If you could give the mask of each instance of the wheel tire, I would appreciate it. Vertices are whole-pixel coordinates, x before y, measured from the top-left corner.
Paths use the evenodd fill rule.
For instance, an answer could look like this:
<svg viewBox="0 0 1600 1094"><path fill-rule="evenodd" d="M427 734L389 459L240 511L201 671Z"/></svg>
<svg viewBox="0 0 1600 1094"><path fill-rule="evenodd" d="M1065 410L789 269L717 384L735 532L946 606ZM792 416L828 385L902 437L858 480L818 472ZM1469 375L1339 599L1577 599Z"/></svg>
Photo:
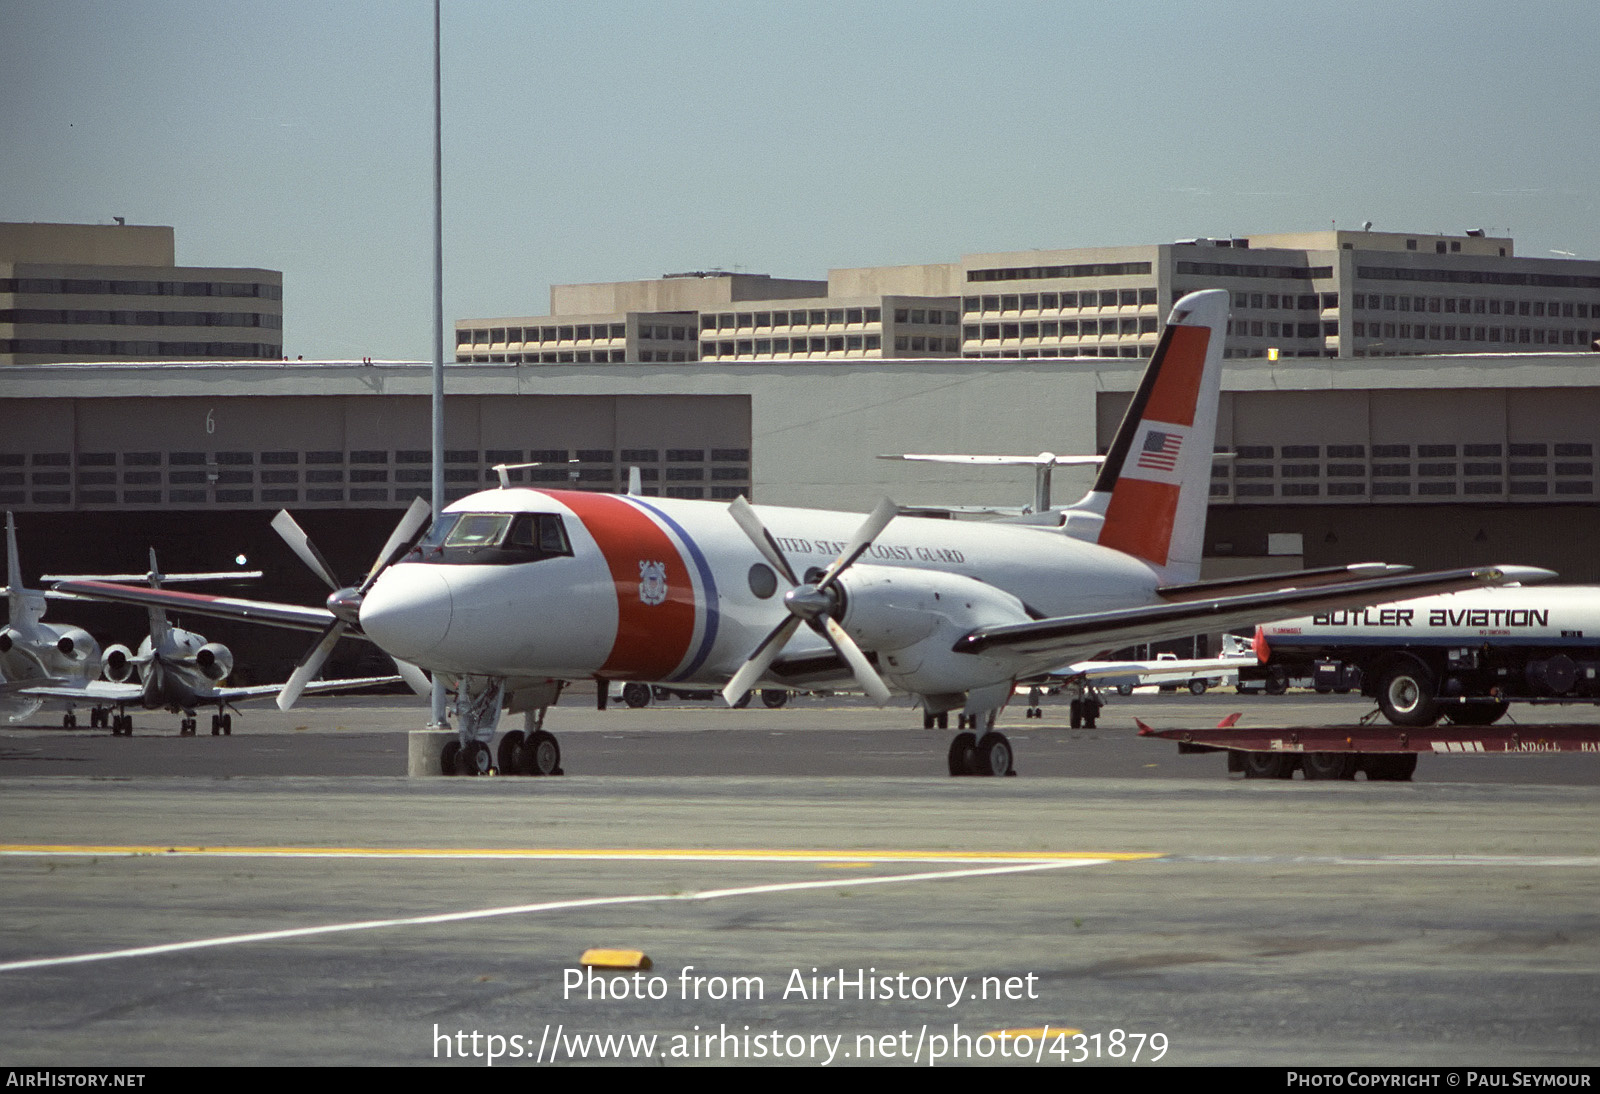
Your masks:
<svg viewBox="0 0 1600 1094"><path fill-rule="evenodd" d="M1286 673L1280 668L1274 668L1270 672L1265 682L1265 693L1271 695L1284 695L1288 689L1288 681Z"/></svg>
<svg viewBox="0 0 1600 1094"><path fill-rule="evenodd" d="M1353 780L1359 767L1358 754L1346 752L1311 752L1303 755L1301 759L1301 769L1306 780Z"/></svg>
<svg viewBox="0 0 1600 1094"><path fill-rule="evenodd" d="M1414 661L1406 660L1391 666L1383 673L1378 689L1378 702L1383 715L1391 724L1407 726L1431 726L1439 718L1439 704L1434 697L1435 689L1433 677L1424 666Z"/></svg>
<svg viewBox="0 0 1600 1094"><path fill-rule="evenodd" d="M975 735L969 732L961 732L952 739L948 754L948 766L949 774L956 777L973 775L975 771L977 739Z"/></svg>
<svg viewBox="0 0 1600 1094"><path fill-rule="evenodd" d="M213 715L211 722L211 736L220 736L221 729L220 715Z"/></svg>
<svg viewBox="0 0 1600 1094"><path fill-rule="evenodd" d="M493 768L493 757L488 745L481 741L472 741L461 749L457 758L458 767L463 775L480 776L489 774Z"/></svg>
<svg viewBox="0 0 1600 1094"><path fill-rule="evenodd" d="M971 761L972 774L986 776L1005 776L1013 771L1013 753L1008 739L1002 734L991 730L978 739Z"/></svg>
<svg viewBox="0 0 1600 1094"><path fill-rule="evenodd" d="M1126 697L1132 695L1134 691L1134 686L1129 684L1118 685L1116 689L1119 695Z"/></svg>
<svg viewBox="0 0 1600 1094"><path fill-rule="evenodd" d="M1406 753L1404 754L1370 754L1364 757L1362 765L1366 771L1368 781L1411 781L1417 764L1417 753Z"/></svg>
<svg viewBox="0 0 1600 1094"><path fill-rule="evenodd" d="M931 713L924 711L922 722L923 720L922 728L929 731L935 727L935 721L937 716Z"/></svg>
<svg viewBox="0 0 1600 1094"><path fill-rule="evenodd" d="M1097 721L1101 706L1100 702L1095 699L1085 699L1083 706L1083 729L1096 729Z"/></svg>
<svg viewBox="0 0 1600 1094"><path fill-rule="evenodd" d="M789 698L788 692L781 689L763 689L760 694L764 706L769 709L778 709L785 706Z"/></svg>
<svg viewBox="0 0 1600 1094"><path fill-rule="evenodd" d="M1471 726L1486 726L1496 723L1509 710L1509 702L1501 701L1496 703L1479 703L1448 706L1443 709L1443 718L1452 724Z"/></svg>
<svg viewBox="0 0 1600 1094"><path fill-rule="evenodd" d="M732 705L736 709L742 709L746 708L750 705L754 691L747 691Z"/></svg>
<svg viewBox="0 0 1600 1094"><path fill-rule="evenodd" d="M625 703L629 708L638 709L648 706L652 698L652 692L648 685L636 682L630 682L623 685L622 696Z"/></svg>
<svg viewBox="0 0 1600 1094"><path fill-rule="evenodd" d="M1188 689L1192 695L1199 696L1204 695L1208 689L1208 682L1202 679L1196 679L1190 681L1188 685Z"/></svg>
<svg viewBox="0 0 1600 1094"><path fill-rule="evenodd" d="M560 748L556 737L545 730L537 730L527 736L521 751L521 765L520 770L523 774L533 776L552 776L562 774Z"/></svg>
<svg viewBox="0 0 1600 1094"><path fill-rule="evenodd" d="M496 751L496 757L499 770L506 773L518 773L521 769L521 753L525 743L525 734L520 730L512 730L503 734Z"/></svg>
<svg viewBox="0 0 1600 1094"><path fill-rule="evenodd" d="M222 731L224 736L231 736L232 723L231 722L231 714L223 714L221 718L221 723Z"/></svg>
<svg viewBox="0 0 1600 1094"><path fill-rule="evenodd" d="M460 752L460 740L450 740L445 743L440 754L440 773L445 776L454 776L460 773L458 769L458 764Z"/></svg>
<svg viewBox="0 0 1600 1094"><path fill-rule="evenodd" d="M1241 769L1247 779L1291 779L1297 763L1297 757L1289 754L1261 752L1244 752L1241 761Z"/></svg>
<svg viewBox="0 0 1600 1094"><path fill-rule="evenodd" d="M1083 719L1083 714L1084 704L1082 700L1074 698L1069 702L1069 722L1070 728L1075 729L1081 728Z"/></svg>

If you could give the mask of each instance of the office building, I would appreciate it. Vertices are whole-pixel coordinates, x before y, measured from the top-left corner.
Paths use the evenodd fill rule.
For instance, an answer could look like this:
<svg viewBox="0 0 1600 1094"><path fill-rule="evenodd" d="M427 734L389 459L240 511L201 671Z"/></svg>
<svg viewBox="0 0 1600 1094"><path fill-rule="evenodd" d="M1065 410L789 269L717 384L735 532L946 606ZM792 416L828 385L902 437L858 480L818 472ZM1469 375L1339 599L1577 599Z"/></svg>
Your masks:
<svg viewBox="0 0 1600 1094"><path fill-rule="evenodd" d="M221 359L276 360L282 357L282 273L265 269L176 266L174 229L162 226L0 223L0 365L60 362Z"/></svg>

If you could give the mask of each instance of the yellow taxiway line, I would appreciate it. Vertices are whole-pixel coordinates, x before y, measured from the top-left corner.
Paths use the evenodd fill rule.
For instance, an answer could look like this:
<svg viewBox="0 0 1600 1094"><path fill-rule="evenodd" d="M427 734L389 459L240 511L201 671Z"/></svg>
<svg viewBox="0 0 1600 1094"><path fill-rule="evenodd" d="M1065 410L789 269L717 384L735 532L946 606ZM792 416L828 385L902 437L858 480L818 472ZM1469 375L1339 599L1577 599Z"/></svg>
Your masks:
<svg viewBox="0 0 1600 1094"><path fill-rule="evenodd" d="M351 847L131 844L0 844L0 856L195 856L234 857L516 859L561 860L784 861L863 864L905 862L982 863L1036 863L1086 860L1124 862L1164 857L1156 852L851 850L741 848L501 848Z"/></svg>

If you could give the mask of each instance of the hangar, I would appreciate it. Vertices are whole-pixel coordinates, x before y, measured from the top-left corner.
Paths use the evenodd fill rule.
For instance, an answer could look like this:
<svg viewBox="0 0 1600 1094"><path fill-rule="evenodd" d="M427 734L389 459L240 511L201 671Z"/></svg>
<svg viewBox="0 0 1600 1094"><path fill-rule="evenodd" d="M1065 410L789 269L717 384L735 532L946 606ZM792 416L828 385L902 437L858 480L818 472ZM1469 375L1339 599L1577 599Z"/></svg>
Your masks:
<svg viewBox="0 0 1600 1094"><path fill-rule="evenodd" d="M496 481L494 463L540 461L523 482L617 491L633 465L641 467L647 493L714 499L746 494L762 503L866 509L883 493L915 506L1025 504L1031 484L1012 472L879 461L879 454L916 451L1088 453L1103 449L1144 366L1139 358L703 362L693 370L665 370L646 364L453 366L448 373L447 480L452 499ZM1552 566L1570 580L1600 580L1591 547L1595 528L1595 446L1600 443L1600 391L1593 353L1540 353L1231 361L1225 373L1218 448L1235 454L1215 467L1207 550L1219 573L1262 565L1321 565L1375 558L1439 566L1498 560ZM286 506L327 527L381 527L428 484L428 367L423 364L175 362L0 367L0 503L54 548L50 567L123 570L140 565L150 540L207 569L264 541L269 513ZM1058 501L1088 482L1086 472L1061 471ZM216 520L229 536L193 536ZM365 565L354 542L349 568Z"/></svg>

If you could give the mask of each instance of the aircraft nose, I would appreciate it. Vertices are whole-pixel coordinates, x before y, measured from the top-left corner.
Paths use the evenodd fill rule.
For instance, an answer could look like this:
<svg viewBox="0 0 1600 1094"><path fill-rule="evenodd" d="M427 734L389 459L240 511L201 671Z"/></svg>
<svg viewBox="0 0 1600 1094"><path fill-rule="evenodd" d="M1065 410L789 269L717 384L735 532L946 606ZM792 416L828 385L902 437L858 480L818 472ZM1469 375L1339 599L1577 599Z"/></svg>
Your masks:
<svg viewBox="0 0 1600 1094"><path fill-rule="evenodd" d="M360 608L360 621L363 631L389 654L407 660L423 660L443 642L450 628L452 616L452 589L437 565L398 565L388 569L365 595Z"/></svg>

